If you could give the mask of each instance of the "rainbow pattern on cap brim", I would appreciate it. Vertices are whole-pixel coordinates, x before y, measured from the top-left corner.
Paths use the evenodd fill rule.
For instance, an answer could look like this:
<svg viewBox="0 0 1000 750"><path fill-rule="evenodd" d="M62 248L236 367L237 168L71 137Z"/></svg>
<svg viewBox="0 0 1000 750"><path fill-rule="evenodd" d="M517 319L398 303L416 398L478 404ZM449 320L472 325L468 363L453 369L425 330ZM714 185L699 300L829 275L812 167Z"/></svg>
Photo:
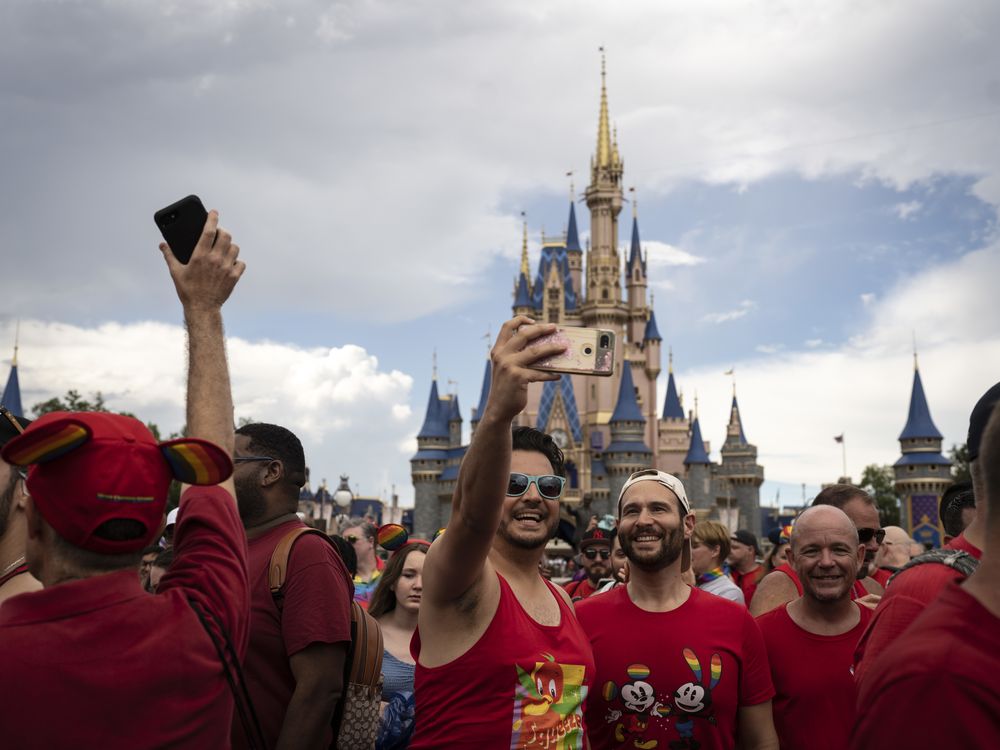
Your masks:
<svg viewBox="0 0 1000 750"><path fill-rule="evenodd" d="M630 679L635 680L644 680L650 675L650 670L646 665L640 664L629 665L626 671Z"/></svg>
<svg viewBox="0 0 1000 750"><path fill-rule="evenodd" d="M401 525L395 524L386 524L379 528L376 535L377 541L380 546L387 550L394 551L402 547L406 542L408 538L408 533Z"/></svg>
<svg viewBox="0 0 1000 750"><path fill-rule="evenodd" d="M203 444L192 442L182 442L160 446L163 454L167 460L176 479L184 483L194 485L218 485L232 474L232 466L221 449L217 452L207 449Z"/></svg>
<svg viewBox="0 0 1000 750"><path fill-rule="evenodd" d="M35 431L29 431L17 438L12 450L6 456L13 465L24 466L51 461L77 448L89 439L90 433L85 427L78 423L68 423L57 429L53 430L42 428Z"/></svg>

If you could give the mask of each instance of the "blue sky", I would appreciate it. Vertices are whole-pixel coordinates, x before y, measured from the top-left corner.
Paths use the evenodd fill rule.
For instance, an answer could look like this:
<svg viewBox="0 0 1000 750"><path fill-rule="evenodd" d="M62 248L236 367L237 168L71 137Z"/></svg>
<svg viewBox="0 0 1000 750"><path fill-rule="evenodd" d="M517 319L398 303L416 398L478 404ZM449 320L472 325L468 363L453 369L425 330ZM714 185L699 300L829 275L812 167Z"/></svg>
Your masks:
<svg viewBox="0 0 1000 750"><path fill-rule="evenodd" d="M52 5L22 0L5 5L0 29L0 151L0 245L9 284L0 305L0 349L13 344L15 321L21 319L21 382L27 404L77 387L175 430L183 420L183 343L178 306L157 253L153 211L192 191L216 208L241 245L249 270L226 310L238 415L287 424L302 436L317 479L347 473L365 494L411 493L408 461L423 414L436 349L442 389L457 389L465 414L477 402L487 346L482 337L508 317L520 250L520 211L526 211L533 262L541 230L562 232L568 211L568 169L581 193L596 136L601 44L608 49L608 100L625 164L625 185L635 186L660 331L675 353L675 369L688 406L698 391L705 437L716 447L722 440L731 383L722 373L734 365L748 436L758 446L768 479L763 497L797 497L801 482L813 488L840 475L840 453L831 436L847 434L849 473L894 460L909 398L914 333L932 413L948 444L962 442L970 406L1000 373L1000 319L991 282L1000 271L996 208L1000 202L1000 153L994 136L1000 115L1000 8L988 3L929 0L832 7L826 2L572 2L397 3L386 0L136 4ZM622 210L620 244L627 243L632 211ZM582 232L590 217L577 205Z"/></svg>

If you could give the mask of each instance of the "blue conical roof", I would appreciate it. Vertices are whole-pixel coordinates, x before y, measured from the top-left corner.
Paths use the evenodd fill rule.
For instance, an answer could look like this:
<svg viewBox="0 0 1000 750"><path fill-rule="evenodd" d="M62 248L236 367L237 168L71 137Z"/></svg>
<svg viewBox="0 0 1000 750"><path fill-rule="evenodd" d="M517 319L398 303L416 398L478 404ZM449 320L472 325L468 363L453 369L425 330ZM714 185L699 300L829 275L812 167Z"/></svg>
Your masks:
<svg viewBox="0 0 1000 750"><path fill-rule="evenodd" d="M17 364L12 364L7 383L0 399L0 403L13 414L20 417L24 416L20 394Z"/></svg>
<svg viewBox="0 0 1000 750"><path fill-rule="evenodd" d="M524 273L520 273L514 305L515 308L524 307L533 307L531 296L528 286L528 281Z"/></svg>
<svg viewBox="0 0 1000 750"><path fill-rule="evenodd" d="M633 217L630 253L628 263L630 270L636 262L641 262L641 251L637 217Z"/></svg>
<svg viewBox="0 0 1000 750"><path fill-rule="evenodd" d="M644 341L663 341L658 329L655 318L655 313L651 308L649 320L647 322L643 338Z"/></svg>
<svg viewBox="0 0 1000 750"><path fill-rule="evenodd" d="M679 399L674 377L672 370L668 375L668 379L666 395L663 412L663 419L676 418L684 419L685 415Z"/></svg>
<svg viewBox="0 0 1000 750"><path fill-rule="evenodd" d="M899 440L919 438L943 439L942 435L938 430L932 420L923 388L919 370L915 369L907 422L902 432L899 436Z"/></svg>
<svg viewBox="0 0 1000 750"><path fill-rule="evenodd" d="M696 416L692 425L691 439L688 452L684 461L684 465L705 464L711 464L710 459L704 448L704 443L701 432L699 420Z"/></svg>
<svg viewBox="0 0 1000 750"><path fill-rule="evenodd" d="M441 437L445 438L449 437L448 414L442 407L438 392L436 378L432 384L423 426L418 434L418 438Z"/></svg>
<svg viewBox="0 0 1000 750"><path fill-rule="evenodd" d="M479 402L475 415L475 421L481 420L488 400L491 384L491 378L492 372L491 360L487 359Z"/></svg>
<svg viewBox="0 0 1000 750"><path fill-rule="evenodd" d="M635 389L631 372L631 364L625 360L622 365L622 375L616 407L609 422L611 423L627 421L646 422L636 402Z"/></svg>
<svg viewBox="0 0 1000 750"><path fill-rule="evenodd" d="M456 392L448 401L448 421L460 420L462 419L459 404L458 394Z"/></svg>
<svg viewBox="0 0 1000 750"><path fill-rule="evenodd" d="M575 213L575 205L571 202L568 222L566 246L566 251L581 251L582 249L580 244Z"/></svg>

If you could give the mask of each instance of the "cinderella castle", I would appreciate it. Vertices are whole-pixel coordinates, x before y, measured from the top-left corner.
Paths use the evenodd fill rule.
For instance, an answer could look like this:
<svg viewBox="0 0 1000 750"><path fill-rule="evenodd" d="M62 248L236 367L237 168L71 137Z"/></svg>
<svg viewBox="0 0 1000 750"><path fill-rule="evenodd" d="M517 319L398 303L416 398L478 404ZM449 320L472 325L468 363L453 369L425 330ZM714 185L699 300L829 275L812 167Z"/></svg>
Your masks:
<svg viewBox="0 0 1000 750"><path fill-rule="evenodd" d="M616 337L615 371L611 377L562 376L562 380L530 385L527 407L516 421L551 434L566 455L567 487L563 500L581 516L609 514L628 475L637 470L654 467L683 478L690 500L701 518L720 518L732 526L760 530L759 489L764 477L755 446L747 441L734 388L728 424L718 463L711 460L709 444L703 440L696 408L685 412L669 357L666 390L662 403L657 395L657 380L662 371L663 343L648 292L647 259L642 247L637 216L633 213L629 248L619 247L619 217L624 201L622 182L624 164L609 117L603 60L597 142L584 199L590 214L590 240L585 248L580 243L574 199L570 203L565 235L543 238L538 266L532 274L524 231L520 270L514 286L513 312L567 327L581 326L614 330ZM414 531L425 538L447 524L459 466L467 446L462 445L462 418L457 395L441 394L435 377L411 466L415 492ZM479 403L470 416L473 435L488 398L492 370L487 360Z"/></svg>

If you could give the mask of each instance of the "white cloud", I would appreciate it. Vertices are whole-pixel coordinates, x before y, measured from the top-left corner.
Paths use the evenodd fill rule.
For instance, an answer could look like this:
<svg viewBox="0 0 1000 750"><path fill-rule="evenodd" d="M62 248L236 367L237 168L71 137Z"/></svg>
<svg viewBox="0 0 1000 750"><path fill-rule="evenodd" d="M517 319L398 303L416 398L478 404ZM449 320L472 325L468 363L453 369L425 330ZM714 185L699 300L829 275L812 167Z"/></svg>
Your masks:
<svg viewBox="0 0 1000 750"><path fill-rule="evenodd" d="M760 344L755 347L756 351L763 354L776 354L784 349L784 345L780 344Z"/></svg>
<svg viewBox="0 0 1000 750"><path fill-rule="evenodd" d="M824 343L823 339L819 338L813 338L805 340L804 344L807 348L814 349L819 347L823 345Z"/></svg>
<svg viewBox="0 0 1000 750"><path fill-rule="evenodd" d="M727 311L714 313L709 313L703 316L703 321L715 324L720 324L740 319L746 316L752 310L756 307L756 303L751 300L745 300L740 303L738 308Z"/></svg>
<svg viewBox="0 0 1000 750"><path fill-rule="evenodd" d="M390 489L380 478L384 471L400 489L410 485L407 457L399 456L400 445L411 443L418 425L409 405L413 380L407 373L381 370L376 358L358 346L302 348L282 343L231 338L227 341L236 417L281 424L296 433L303 442L315 485L323 478L347 472L366 494L379 494ZM100 390L110 409L131 411L144 420L157 423L165 435L180 429L184 421L185 377L185 338L180 326L146 322L129 324L107 323L91 329L62 323L27 320L21 322L20 378L24 408L75 388L87 397ZM0 326L0 340L13 340L13 324L9 321Z"/></svg>
<svg viewBox="0 0 1000 750"><path fill-rule="evenodd" d="M667 243L658 241L643 241L641 243L643 250L647 252L648 265L655 269L660 268L678 266L693 266L705 263L706 259Z"/></svg>
<svg viewBox="0 0 1000 750"><path fill-rule="evenodd" d="M900 220L906 221L916 215L923 206L922 202L915 200L911 201L898 203L893 206L893 210Z"/></svg>
<svg viewBox="0 0 1000 750"><path fill-rule="evenodd" d="M859 296L862 303L866 308L871 306L876 300L876 295L873 293L863 293Z"/></svg>

